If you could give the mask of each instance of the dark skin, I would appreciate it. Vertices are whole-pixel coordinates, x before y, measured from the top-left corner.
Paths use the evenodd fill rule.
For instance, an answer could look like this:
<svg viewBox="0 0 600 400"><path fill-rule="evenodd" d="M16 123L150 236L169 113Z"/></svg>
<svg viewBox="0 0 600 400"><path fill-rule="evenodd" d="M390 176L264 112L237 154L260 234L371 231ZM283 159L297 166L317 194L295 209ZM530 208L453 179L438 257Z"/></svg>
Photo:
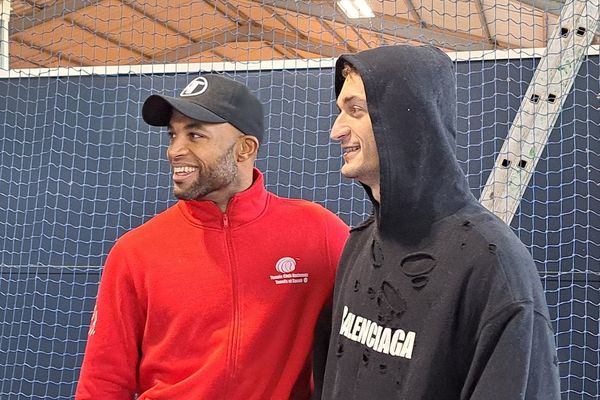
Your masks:
<svg viewBox="0 0 600 400"><path fill-rule="evenodd" d="M256 137L244 134L232 125L228 123L206 123L192 119L174 110L169 125L170 143L166 153L173 170L174 195L179 198L189 200L204 200L213 201L224 213L230 200L234 195L247 189L251 186L253 179L253 169L259 147L259 143Z"/></svg>

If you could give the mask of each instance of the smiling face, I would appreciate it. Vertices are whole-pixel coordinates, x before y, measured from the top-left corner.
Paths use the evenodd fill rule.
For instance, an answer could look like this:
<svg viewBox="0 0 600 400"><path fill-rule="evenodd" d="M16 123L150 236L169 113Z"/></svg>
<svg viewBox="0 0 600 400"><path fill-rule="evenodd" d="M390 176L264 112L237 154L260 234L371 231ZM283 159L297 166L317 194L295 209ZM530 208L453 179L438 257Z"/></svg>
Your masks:
<svg viewBox="0 0 600 400"><path fill-rule="evenodd" d="M237 144L243 134L229 123L204 123L187 117L174 110L169 125L170 142L167 152L167 157L172 167L173 172L174 194L177 198L185 200L211 200L218 204L226 203L236 193L246 188L240 183L237 159Z"/></svg>
<svg viewBox="0 0 600 400"><path fill-rule="evenodd" d="M368 114L366 95L362 78L355 72L351 72L346 78L336 102L340 112L335 121L330 134L331 139L339 141L342 148L344 163L340 172L346 177L356 179L370 187L378 201L380 178L379 158L369 113Z"/></svg>

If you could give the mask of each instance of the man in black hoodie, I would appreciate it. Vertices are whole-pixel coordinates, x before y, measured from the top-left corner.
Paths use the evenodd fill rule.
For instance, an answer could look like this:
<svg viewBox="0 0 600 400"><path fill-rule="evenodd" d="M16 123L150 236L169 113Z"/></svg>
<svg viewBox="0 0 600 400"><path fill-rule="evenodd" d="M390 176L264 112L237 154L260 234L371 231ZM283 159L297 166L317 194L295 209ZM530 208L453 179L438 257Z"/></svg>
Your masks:
<svg viewBox="0 0 600 400"><path fill-rule="evenodd" d="M552 328L538 272L530 254L508 226L479 204L473 196L455 156L456 116L456 94L452 62L444 53L432 47L387 46L341 57L336 64L335 88L340 112L331 131L331 137L342 145L344 163L341 174L361 181L373 204L373 215L353 230L340 261L334 294L331 333L321 399L484 400L560 400L558 364ZM321 382L317 373L316 386L319 391Z"/></svg>

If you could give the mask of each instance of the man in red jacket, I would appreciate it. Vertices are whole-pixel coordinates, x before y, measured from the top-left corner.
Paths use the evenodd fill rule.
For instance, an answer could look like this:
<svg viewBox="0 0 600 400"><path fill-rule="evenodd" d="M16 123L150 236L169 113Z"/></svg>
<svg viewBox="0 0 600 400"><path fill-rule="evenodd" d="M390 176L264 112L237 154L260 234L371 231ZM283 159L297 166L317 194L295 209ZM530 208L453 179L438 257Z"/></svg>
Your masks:
<svg viewBox="0 0 600 400"><path fill-rule="evenodd" d="M253 167L264 131L262 105L244 85L218 75L202 75L191 81L178 97L152 95L145 101L142 112L145 122L155 126L167 126L170 139L167 156L172 168L176 204L119 239L107 258L101 282L76 395L76 399L195 399L308 399L311 394L311 348L318 315L331 296L336 266L349 229L338 217L322 207L308 201L284 199L265 191L262 173Z"/></svg>

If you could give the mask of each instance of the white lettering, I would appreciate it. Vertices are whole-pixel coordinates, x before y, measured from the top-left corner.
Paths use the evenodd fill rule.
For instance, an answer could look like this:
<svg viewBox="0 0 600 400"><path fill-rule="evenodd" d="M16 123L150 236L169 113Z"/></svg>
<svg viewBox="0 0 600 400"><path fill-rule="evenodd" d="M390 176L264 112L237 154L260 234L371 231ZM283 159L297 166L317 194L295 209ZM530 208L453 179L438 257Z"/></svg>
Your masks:
<svg viewBox="0 0 600 400"><path fill-rule="evenodd" d="M381 352L385 354L389 354L390 350L390 342L392 334L391 333L391 329L389 328L384 328L382 334L379 344L375 350L379 352Z"/></svg>
<svg viewBox="0 0 600 400"><path fill-rule="evenodd" d="M355 315L347 310L345 307L344 311L344 315L340 331L340 334L350 338L350 333L355 317Z"/></svg>
<svg viewBox="0 0 600 400"><path fill-rule="evenodd" d="M371 321L372 323L369 330L367 339L366 344L368 347L373 348L375 344L376 337L374 336L376 329L377 331L378 326L377 324Z"/></svg>
<svg viewBox="0 0 600 400"><path fill-rule="evenodd" d="M393 330L390 328L381 326L374 322L362 316L352 313L347 306L344 306L340 330L339 334L346 337L351 340L362 344L378 352L404 358L411 359L416 339L416 333L412 331L406 331L402 329Z"/></svg>
<svg viewBox="0 0 600 400"><path fill-rule="evenodd" d="M397 329L392 337L390 350L390 354L396 356L400 356L403 347L402 345L405 338L405 332L401 329Z"/></svg>
<svg viewBox="0 0 600 400"><path fill-rule="evenodd" d="M372 321L363 318L363 324L361 324L361 329L360 334L358 340L361 344L365 344L366 341L369 336L369 330L372 325L373 325Z"/></svg>
<svg viewBox="0 0 600 400"><path fill-rule="evenodd" d="M357 316L352 330L352 334L350 338L350 339L354 341L358 341L359 334L364 318L359 316Z"/></svg>
<svg viewBox="0 0 600 400"><path fill-rule="evenodd" d="M415 332L411 332L413 331L407 333L406 337L402 351L399 356L404 357L408 359L411 359L414 346L414 341L415 343L416 336Z"/></svg>
<svg viewBox="0 0 600 400"><path fill-rule="evenodd" d="M381 338L381 334L383 330L383 327L378 325L377 328L377 330L375 338L375 342L372 348L375 350L378 348L380 339Z"/></svg>

